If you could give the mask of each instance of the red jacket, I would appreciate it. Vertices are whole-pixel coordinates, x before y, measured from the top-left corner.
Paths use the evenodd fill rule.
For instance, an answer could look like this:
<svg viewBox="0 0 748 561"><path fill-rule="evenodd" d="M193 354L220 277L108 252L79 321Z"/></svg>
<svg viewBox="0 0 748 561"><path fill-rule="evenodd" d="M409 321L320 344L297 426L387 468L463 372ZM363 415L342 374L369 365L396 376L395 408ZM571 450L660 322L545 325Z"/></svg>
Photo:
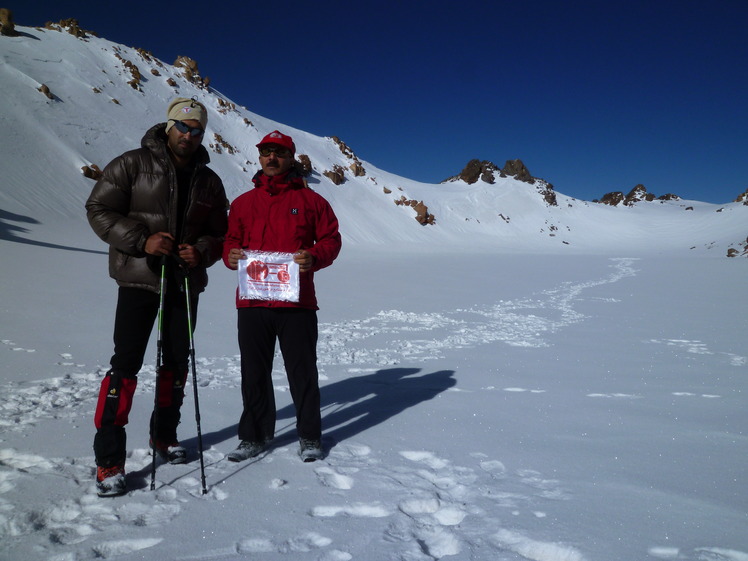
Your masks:
<svg viewBox="0 0 748 561"><path fill-rule="evenodd" d="M313 270L300 274L300 299L298 303L278 301L240 299L237 292L236 307L296 307L318 309L314 286L314 271L330 266L341 250L341 238L338 228L338 221L329 203L320 195L306 187L302 179L291 172L282 176L268 177L260 170L253 179L255 188L237 197L231 205L228 220L228 229L223 248L223 260L228 268L228 253L233 247L249 250L293 253L301 249L309 251L315 258Z"/></svg>

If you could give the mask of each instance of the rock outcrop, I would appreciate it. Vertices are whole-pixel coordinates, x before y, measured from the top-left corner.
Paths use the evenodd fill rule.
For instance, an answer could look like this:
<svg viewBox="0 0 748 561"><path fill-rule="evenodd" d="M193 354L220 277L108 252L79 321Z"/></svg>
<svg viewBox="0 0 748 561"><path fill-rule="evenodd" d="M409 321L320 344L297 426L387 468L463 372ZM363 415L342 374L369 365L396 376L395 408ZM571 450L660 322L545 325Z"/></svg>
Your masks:
<svg viewBox="0 0 748 561"><path fill-rule="evenodd" d="M671 193L658 197L653 194L648 192L644 185L638 184L626 195L619 191L606 193L601 199L596 199L591 202L616 206L622 204L625 206L632 206L638 202L647 201L649 202L657 200L661 201L674 200L680 200L680 197Z"/></svg>
<svg viewBox="0 0 748 561"><path fill-rule="evenodd" d="M336 185L341 185L345 180L345 170L340 165L334 165L332 170L327 170L322 173Z"/></svg>
<svg viewBox="0 0 748 561"><path fill-rule="evenodd" d="M349 146L346 145L341 139L336 136L332 136L331 139L338 147L341 152L344 156L353 161L348 167L355 177L361 177L366 175L366 170L361 162Z"/></svg>
<svg viewBox="0 0 748 561"><path fill-rule="evenodd" d="M504 167L500 169L493 163L487 160L482 161L474 159L469 161L463 170L457 175L447 179L441 182L462 181L468 184L474 184L480 180L489 184L495 184L497 173L501 178L513 177L517 180L536 186L538 192L549 206L557 206L557 200L553 185L541 179L533 177L521 159L507 160Z"/></svg>
<svg viewBox="0 0 748 561"><path fill-rule="evenodd" d="M513 160L507 160L504 167L501 171L502 171L501 177L513 176L516 179L530 184L534 184L536 180L530 173L528 169L520 159Z"/></svg>
<svg viewBox="0 0 748 561"><path fill-rule="evenodd" d="M45 84L41 84L41 85L38 89L38 91L45 95L48 99L54 100L55 98L54 94L50 91L49 87Z"/></svg>
<svg viewBox="0 0 748 561"><path fill-rule="evenodd" d="M422 201L412 200L408 200L404 195L401 198L394 201L397 206L408 206L413 208L417 214L415 218L421 225L430 225L435 223L435 215L428 213L428 208Z"/></svg>
<svg viewBox="0 0 748 561"><path fill-rule="evenodd" d="M491 162L486 160L482 161L474 159L469 161L462 171L457 175L442 181L444 182L461 180L469 184L473 184L480 180L490 184L495 184L495 173L500 173L499 168Z"/></svg>
<svg viewBox="0 0 748 561"><path fill-rule="evenodd" d="M83 173L84 177L91 178L89 179L97 180L101 178L103 174L102 170L95 164L91 164L90 166L88 165L83 166L81 169Z"/></svg>
<svg viewBox="0 0 748 561"><path fill-rule="evenodd" d="M295 160L294 165L297 172L304 177L308 177L312 173L313 167L310 159L308 155L304 154L299 154Z"/></svg>
<svg viewBox="0 0 748 561"><path fill-rule="evenodd" d="M74 36L80 39L86 39L89 34L96 35L96 34L88 30L81 28L77 19L73 18L67 18L69 19L62 20L57 23L49 22L45 23L45 28L50 30L65 31Z"/></svg>
<svg viewBox="0 0 748 561"><path fill-rule="evenodd" d="M15 28L12 11L8 9L4 8L0 8L0 35L5 36L17 36L18 33Z"/></svg>
<svg viewBox="0 0 748 561"><path fill-rule="evenodd" d="M211 80L207 77L204 78L200 75L197 62L189 57L180 55L178 56L173 65L175 68L182 69L183 76L189 81L201 88L207 88Z"/></svg>

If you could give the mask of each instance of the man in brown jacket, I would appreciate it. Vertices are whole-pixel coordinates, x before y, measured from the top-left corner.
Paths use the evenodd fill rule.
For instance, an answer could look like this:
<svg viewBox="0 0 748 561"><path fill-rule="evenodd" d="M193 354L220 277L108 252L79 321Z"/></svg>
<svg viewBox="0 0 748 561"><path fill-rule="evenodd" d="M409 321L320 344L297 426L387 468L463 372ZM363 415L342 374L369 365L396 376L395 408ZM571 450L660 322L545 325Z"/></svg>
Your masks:
<svg viewBox="0 0 748 561"><path fill-rule="evenodd" d="M176 433L188 370L190 326L194 329L199 294L207 284L207 268L221 258L223 241L227 226L227 200L221 180L207 165L209 158L207 150L201 144L207 122L207 109L195 99L177 98L167 106L167 122L155 125L142 137L141 148L123 153L107 165L86 203L88 221L96 234L109 245L109 274L120 285L114 327L114 352L109 370L102 381L95 416L94 450L97 464L97 488L99 496L116 496L126 492L125 470L126 444L125 430L140 369L160 304L161 261L165 260L167 271L161 323L163 360L157 376L156 407L151 419L151 448L169 463L186 462L186 450L179 444ZM165 258L175 253L189 266L192 319L188 322L186 300L174 260Z"/></svg>

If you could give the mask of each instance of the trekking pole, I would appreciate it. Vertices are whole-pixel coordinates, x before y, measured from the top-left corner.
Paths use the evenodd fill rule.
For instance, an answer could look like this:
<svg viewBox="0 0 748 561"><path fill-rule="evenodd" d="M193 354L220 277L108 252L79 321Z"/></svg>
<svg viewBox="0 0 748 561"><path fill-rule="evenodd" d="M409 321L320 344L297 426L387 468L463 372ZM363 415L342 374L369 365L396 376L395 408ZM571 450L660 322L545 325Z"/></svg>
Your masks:
<svg viewBox="0 0 748 561"><path fill-rule="evenodd" d="M161 270L159 294L159 303L157 323L157 351L155 381L154 404L153 423L150 429L150 439L154 439L154 430L157 425L158 409L158 392L160 371L162 364L162 344L163 340L162 329L162 322L164 307L165 285L166 287L166 256L162 254L161 261ZM155 491L156 455L155 447L152 452L151 478L150 489Z"/></svg>
<svg viewBox="0 0 748 561"><path fill-rule="evenodd" d="M202 494L207 494L201 426L197 381L195 354L192 317L191 298L189 279L189 271L187 263L176 254L173 255L183 270L184 278L184 289L186 301L189 339L189 348L192 373L192 380L196 423L201 474Z"/></svg>

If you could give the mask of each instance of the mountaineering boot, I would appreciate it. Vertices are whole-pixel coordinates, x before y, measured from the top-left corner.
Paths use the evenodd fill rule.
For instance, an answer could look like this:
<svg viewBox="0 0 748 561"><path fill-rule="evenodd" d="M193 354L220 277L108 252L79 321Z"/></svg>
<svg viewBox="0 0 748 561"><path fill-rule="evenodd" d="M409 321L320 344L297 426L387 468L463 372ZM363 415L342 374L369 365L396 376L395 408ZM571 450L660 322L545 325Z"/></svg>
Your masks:
<svg viewBox="0 0 748 561"><path fill-rule="evenodd" d="M97 493L99 497L110 497L119 496L125 494L127 490L124 467L122 464L106 468L101 466L97 467L96 483Z"/></svg>
<svg viewBox="0 0 748 561"><path fill-rule="evenodd" d="M255 442L243 440L234 451L230 452L227 456L227 460L234 462L240 462L259 455L266 447L265 443Z"/></svg>
<svg viewBox="0 0 748 561"><path fill-rule="evenodd" d="M187 452L185 448L180 445L177 440L170 444L167 444L159 440L154 441L151 439L150 444L151 450L165 461L171 464L181 464L186 462L187 458Z"/></svg>
<svg viewBox="0 0 748 561"><path fill-rule="evenodd" d="M300 444L299 453L300 458L305 462L313 462L323 458L323 452L320 440L312 439L299 439Z"/></svg>

